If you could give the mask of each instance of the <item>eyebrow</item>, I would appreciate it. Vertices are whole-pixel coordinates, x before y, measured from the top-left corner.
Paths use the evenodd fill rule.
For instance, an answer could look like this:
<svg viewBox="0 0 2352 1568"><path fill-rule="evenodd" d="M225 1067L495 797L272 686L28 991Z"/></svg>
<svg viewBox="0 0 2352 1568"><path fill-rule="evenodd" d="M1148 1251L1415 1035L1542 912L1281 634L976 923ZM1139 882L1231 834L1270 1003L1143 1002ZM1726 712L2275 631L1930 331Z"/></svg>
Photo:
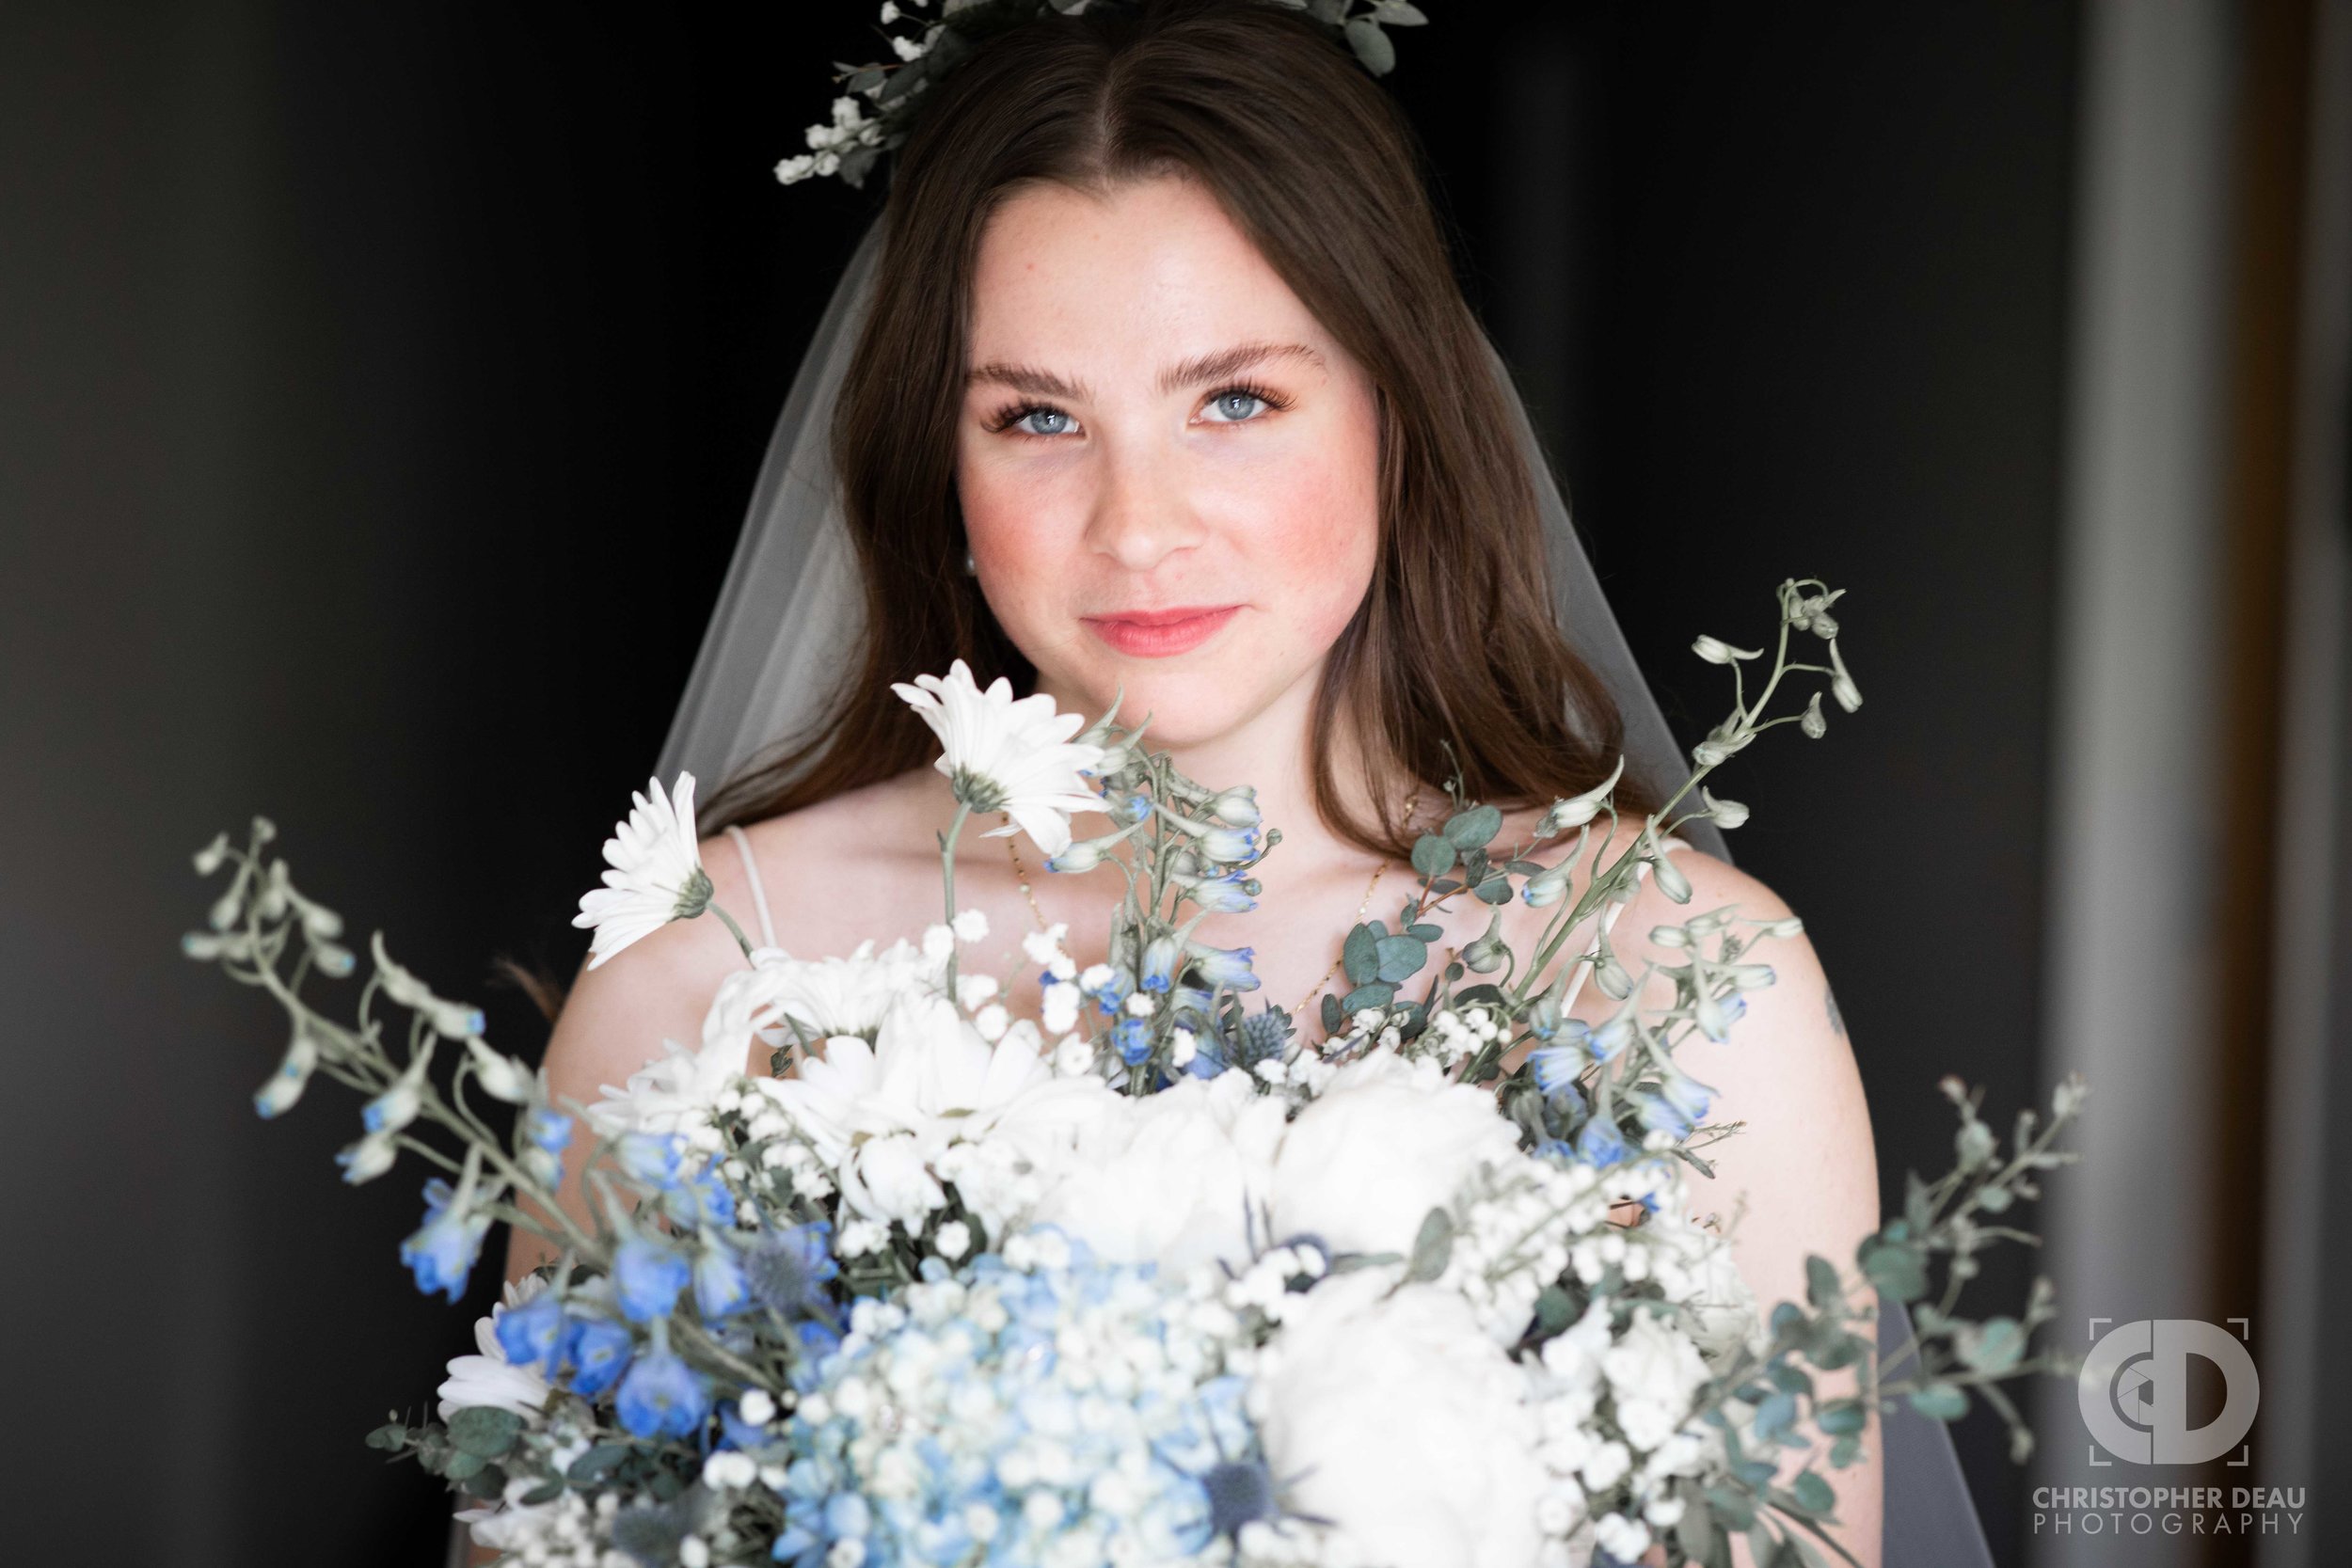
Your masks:
<svg viewBox="0 0 2352 1568"><path fill-rule="evenodd" d="M1157 387L1162 394L1225 378L1274 358L1297 357L1322 368L1323 356L1310 346L1298 343L1247 342L1184 360L1162 371ZM1083 383L1068 380L1053 372L1020 363L991 361L971 370L968 384L995 383L1030 395L1088 402L1092 395Z"/></svg>

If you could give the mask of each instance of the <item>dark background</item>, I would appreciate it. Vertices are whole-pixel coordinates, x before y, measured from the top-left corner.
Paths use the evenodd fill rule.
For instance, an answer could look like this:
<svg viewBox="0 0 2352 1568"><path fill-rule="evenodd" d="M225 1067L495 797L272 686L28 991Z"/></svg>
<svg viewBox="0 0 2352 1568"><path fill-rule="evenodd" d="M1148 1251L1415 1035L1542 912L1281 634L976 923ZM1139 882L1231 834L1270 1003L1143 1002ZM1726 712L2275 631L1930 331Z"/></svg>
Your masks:
<svg viewBox="0 0 2352 1568"><path fill-rule="evenodd" d="M174 954L207 902L186 855L256 809L275 816L298 880L442 988L484 1002L506 1048L533 1053L545 1028L487 966L501 952L568 974L584 943L567 924L606 831L660 749L799 353L878 192L775 184L768 170L824 112L823 61L868 57L864 8L18 5L0 13L0 795L15 831L0 864L0 971L11 1028L8 1170L8 1556L48 1561L431 1563L444 1538L437 1484L360 1447L389 1408L418 1412L489 1298L421 1300L393 1257L419 1212L412 1174L346 1191L329 1155L357 1133L349 1098L324 1081L281 1122L257 1123L246 1101L283 1046L271 1009ZM1937 1073L1962 1071L2001 1114L2032 1098L2076 21L2068 4L1667 8L1448 2L1390 78L1426 139L1470 292L1519 374L1629 633L1687 736L1717 718L1726 694L1686 647L1696 631L1752 641L1782 576L1818 573L1851 590L1843 617L1867 707L1820 744L1756 752L1733 791L1757 810L1733 847L1809 920L1862 1058L1888 1193L1949 1148ZM1997 1553L2013 1557L2020 1474L1974 1418L1961 1446Z"/></svg>

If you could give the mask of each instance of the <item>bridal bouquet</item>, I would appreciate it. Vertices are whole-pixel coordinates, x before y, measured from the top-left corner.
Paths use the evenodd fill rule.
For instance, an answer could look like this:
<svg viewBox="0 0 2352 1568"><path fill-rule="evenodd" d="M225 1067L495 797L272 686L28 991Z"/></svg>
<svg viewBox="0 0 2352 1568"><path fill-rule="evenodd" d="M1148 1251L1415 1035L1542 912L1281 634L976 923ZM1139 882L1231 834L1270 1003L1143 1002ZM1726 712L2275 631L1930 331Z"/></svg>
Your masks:
<svg viewBox="0 0 2352 1568"><path fill-rule="evenodd" d="M942 918L889 948L808 961L742 939L746 965L716 989L698 1042L675 1043L595 1105L550 1103L542 1074L487 1043L478 1011L436 993L374 939L351 1022L312 1009L305 984L355 971L338 916L294 887L266 821L196 858L230 883L186 947L281 1005L292 1038L256 1103L276 1116L320 1072L361 1093L360 1134L338 1158L347 1181L374 1180L405 1158L431 1167L422 1222L399 1249L421 1290L460 1297L496 1223L545 1235L561 1258L507 1290L442 1387L437 1419L387 1424L369 1442L421 1463L471 1499L474 1540L525 1564L1293 1564L1508 1568L1662 1558L1725 1568L1740 1533L1760 1565L1824 1562L1839 1470L1855 1461L1869 1414L1901 1402L1950 1420L1979 1392L2030 1442L1999 1382L2066 1362L2027 1349L2054 1305L2044 1280L2016 1316L1963 1317L1956 1296L2015 1199L2030 1196L2084 1091L2070 1079L2045 1120L2023 1111L2008 1152L1955 1079L1958 1165L1857 1245L1851 1271L1810 1259L1808 1299L1758 1311L1722 1231L1691 1216L1709 1092L1675 1066L1678 1043L1732 1030L1795 923L1704 909L1651 936L1685 962L1629 972L1610 934L1642 878L1689 903L1673 832L1700 815L1732 827L1747 815L1702 781L1768 729L1822 733L1821 694L1858 706L1822 584L1781 587L1777 648L1758 685L1742 667L1764 657L1703 637L1698 655L1735 671L1739 697L1667 811L1622 821L1609 783L1549 808L1530 842L1500 845L1501 812L1467 800L1413 850L1419 893L1344 935L1346 990L1312 1023L1248 1006L1251 951L1202 942L1200 919L1251 907L1254 866L1278 841L1246 788L1197 784L1108 715L1093 724L954 669L896 689L938 732L958 813L943 843ZM1066 870L1117 859L1127 873L1105 961L1080 968L1057 927L1023 939L1041 1004L1015 1017L1009 980L960 962L987 923L954 900L954 844L972 813L1006 813ZM638 798L581 911L597 964L665 923L718 911L698 857L691 775ZM1431 916L1458 899L1552 908L1540 943L1513 953L1501 927L1445 958ZM1874 1357L1869 1291L1911 1305L1915 1339L1884 1368ZM554 1201L567 1161L583 1172L584 1215ZM1073 842L1074 811L1104 814L1113 831ZM1572 1015L1588 983L1608 1002L1596 1024ZM1845 1370L1853 1392L1818 1390L1814 1374Z"/></svg>

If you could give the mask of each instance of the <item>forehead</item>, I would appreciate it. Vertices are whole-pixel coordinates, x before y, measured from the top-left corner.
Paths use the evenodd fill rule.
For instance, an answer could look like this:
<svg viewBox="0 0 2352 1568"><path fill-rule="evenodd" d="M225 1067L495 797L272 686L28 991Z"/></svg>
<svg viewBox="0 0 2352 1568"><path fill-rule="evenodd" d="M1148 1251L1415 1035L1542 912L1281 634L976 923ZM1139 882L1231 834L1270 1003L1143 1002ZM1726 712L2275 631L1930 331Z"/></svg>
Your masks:
<svg viewBox="0 0 2352 1568"><path fill-rule="evenodd" d="M1020 358L1064 370L1154 374L1169 358L1218 350L1244 340L1295 341L1325 350L1330 341L1311 314L1207 189L1190 179L1169 176L1124 184L1098 196L1057 184L1032 185L1004 199L982 231L974 276L971 363Z"/></svg>

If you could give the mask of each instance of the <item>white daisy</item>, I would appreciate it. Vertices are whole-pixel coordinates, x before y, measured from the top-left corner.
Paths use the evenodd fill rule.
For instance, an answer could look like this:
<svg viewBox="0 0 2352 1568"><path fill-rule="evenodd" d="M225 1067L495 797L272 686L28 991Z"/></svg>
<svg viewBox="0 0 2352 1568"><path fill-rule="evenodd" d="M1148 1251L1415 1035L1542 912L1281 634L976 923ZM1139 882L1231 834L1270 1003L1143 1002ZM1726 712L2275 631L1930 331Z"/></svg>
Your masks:
<svg viewBox="0 0 2352 1568"><path fill-rule="evenodd" d="M447 1362L448 1378L437 1387L439 1418L446 1422L457 1408L490 1407L510 1410L529 1418L543 1408L551 1388L533 1368L511 1365L496 1336L496 1322L506 1310L524 1305L544 1291L548 1281L536 1275L504 1284L501 1301L493 1305L491 1315L476 1321L475 1340L481 1354L455 1357Z"/></svg>
<svg viewBox="0 0 2352 1568"><path fill-rule="evenodd" d="M1041 693L1015 700L1009 681L1001 676L982 692L964 660L957 659L946 676L918 675L914 684L894 684L893 690L910 704L939 736L945 750L935 767L949 778L958 800L976 812L1009 814L1013 825L988 830L987 837L1025 831L1042 853L1056 855L1070 845L1069 813L1104 810L1100 798L1086 785L1085 771L1098 768L1104 756L1102 748L1070 738L1086 723L1082 715L1058 713L1050 696Z"/></svg>
<svg viewBox="0 0 2352 1568"><path fill-rule="evenodd" d="M694 778L681 771L674 791L666 794L657 779L649 780L648 792L633 794L633 810L603 847L609 868L603 875L605 886L582 895L574 927L594 928L591 969L673 920L696 916L708 907L713 887L700 862L693 806Z"/></svg>

